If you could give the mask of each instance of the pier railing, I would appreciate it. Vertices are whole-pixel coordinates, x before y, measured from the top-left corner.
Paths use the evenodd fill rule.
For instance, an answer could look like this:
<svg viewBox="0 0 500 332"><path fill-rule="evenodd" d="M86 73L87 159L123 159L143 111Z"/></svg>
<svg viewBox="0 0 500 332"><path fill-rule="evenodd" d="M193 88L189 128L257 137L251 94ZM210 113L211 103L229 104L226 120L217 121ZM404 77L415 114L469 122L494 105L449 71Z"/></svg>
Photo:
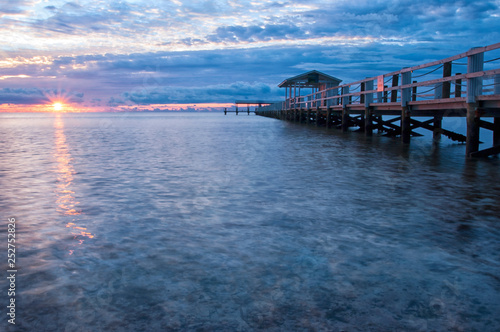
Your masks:
<svg viewBox="0 0 500 332"><path fill-rule="evenodd" d="M289 98L284 101L261 107L257 110L263 112L273 110L306 109L356 105L368 106L373 103L397 103L403 105L415 105L429 103L438 103L444 99L465 98L468 103L483 99L488 99L488 95L500 94L500 61L499 54L494 54L491 59L485 59L487 53L500 49L500 42L489 46L474 48L469 51L444 59L406 68L378 76L372 77L326 89L313 93L294 98ZM436 74L442 68L442 76L436 78ZM430 77L431 79L416 81L425 77ZM492 81L484 84L487 79ZM427 68L425 73L420 72ZM458 60L465 60L468 62L462 62Z"/></svg>

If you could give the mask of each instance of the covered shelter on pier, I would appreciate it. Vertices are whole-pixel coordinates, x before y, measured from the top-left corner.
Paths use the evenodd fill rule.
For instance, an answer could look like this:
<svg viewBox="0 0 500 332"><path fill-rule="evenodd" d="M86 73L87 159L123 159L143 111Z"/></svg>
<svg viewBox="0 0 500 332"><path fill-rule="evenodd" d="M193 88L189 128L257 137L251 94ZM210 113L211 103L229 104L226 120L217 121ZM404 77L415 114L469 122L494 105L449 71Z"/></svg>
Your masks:
<svg viewBox="0 0 500 332"><path fill-rule="evenodd" d="M286 88L286 99L292 99L297 100L301 95L301 89L311 89L311 93L313 93L324 90L329 88L338 86L342 80L318 71L317 70L313 70L287 79L286 79L277 86L281 88Z"/></svg>

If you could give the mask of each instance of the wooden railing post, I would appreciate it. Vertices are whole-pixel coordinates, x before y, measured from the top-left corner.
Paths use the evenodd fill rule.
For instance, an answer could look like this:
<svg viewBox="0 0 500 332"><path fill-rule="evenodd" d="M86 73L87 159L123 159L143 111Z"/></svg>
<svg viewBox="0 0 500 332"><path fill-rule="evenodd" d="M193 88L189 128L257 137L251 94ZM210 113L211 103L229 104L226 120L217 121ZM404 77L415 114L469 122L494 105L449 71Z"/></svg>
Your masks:
<svg viewBox="0 0 500 332"><path fill-rule="evenodd" d="M460 98L462 94L461 90L462 91L461 87L462 81L461 79L456 79L455 82L455 98ZM461 75L461 73L457 73L456 75Z"/></svg>
<svg viewBox="0 0 500 332"><path fill-rule="evenodd" d="M411 135L411 127L410 123L411 119L411 115L410 108L408 104L411 100L411 88L402 88L401 91L401 104L402 108L401 125L401 136L403 143L409 143ZM412 79L411 78L412 74L410 70L402 73L402 85L411 84ZM397 91L396 89L392 91Z"/></svg>
<svg viewBox="0 0 500 332"><path fill-rule="evenodd" d="M442 98L450 98L450 90L451 84L450 86L450 81L446 81L448 82L443 82L442 87L442 95L441 93ZM451 62L447 62L443 64L443 77L450 77L452 72L452 64Z"/></svg>
<svg viewBox="0 0 500 332"><path fill-rule="evenodd" d="M416 101L417 97L417 86L413 86L415 87L412 87L412 101ZM417 83L417 81L413 81L413 83Z"/></svg>
<svg viewBox="0 0 500 332"><path fill-rule="evenodd" d="M393 75L392 82L392 87L396 87L400 84L398 84L399 79L399 75ZM395 89L391 91L391 102L397 102L397 89Z"/></svg>
<svg viewBox="0 0 500 332"><path fill-rule="evenodd" d="M480 115L478 110L476 97L482 94L482 77L467 78L467 94L466 98L467 106L467 128L466 151L466 156L470 157L471 153L477 152L479 149L480 121ZM484 67L484 52L479 53L468 56L467 72L472 73L482 71Z"/></svg>

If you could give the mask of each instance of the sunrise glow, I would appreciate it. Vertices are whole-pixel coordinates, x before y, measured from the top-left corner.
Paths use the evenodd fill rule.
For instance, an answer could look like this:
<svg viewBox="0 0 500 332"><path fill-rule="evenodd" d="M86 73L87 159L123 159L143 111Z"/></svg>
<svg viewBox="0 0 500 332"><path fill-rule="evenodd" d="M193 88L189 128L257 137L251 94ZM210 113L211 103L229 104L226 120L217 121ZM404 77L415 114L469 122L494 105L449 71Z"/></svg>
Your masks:
<svg viewBox="0 0 500 332"><path fill-rule="evenodd" d="M55 102L53 105L54 112L55 111L61 111L63 108L63 104L59 102Z"/></svg>

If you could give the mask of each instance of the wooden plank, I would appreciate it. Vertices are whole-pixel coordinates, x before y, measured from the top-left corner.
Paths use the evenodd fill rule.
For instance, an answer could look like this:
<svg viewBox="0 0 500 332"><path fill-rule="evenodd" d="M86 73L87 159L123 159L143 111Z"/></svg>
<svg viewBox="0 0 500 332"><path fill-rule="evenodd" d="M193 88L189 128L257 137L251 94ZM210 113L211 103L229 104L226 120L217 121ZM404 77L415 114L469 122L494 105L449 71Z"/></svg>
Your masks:
<svg viewBox="0 0 500 332"><path fill-rule="evenodd" d="M439 133L444 135L454 141L465 142L466 142L466 136L441 128L439 128ZM429 123L434 121L434 119L428 120L423 122L413 119L411 119L411 123L415 125L414 129L415 128L420 127L434 132L437 128Z"/></svg>
<svg viewBox="0 0 500 332"><path fill-rule="evenodd" d="M482 129L483 128L493 131L495 130L495 126L494 123L488 122L483 120L479 120L479 125Z"/></svg>
<svg viewBox="0 0 500 332"><path fill-rule="evenodd" d="M495 146L490 148L474 152L469 153L469 157L475 158L480 157L480 158L485 157L487 157L493 155L500 154L500 144L499 146Z"/></svg>
<svg viewBox="0 0 500 332"><path fill-rule="evenodd" d="M494 120L493 141L493 145L496 146L500 146L500 117L495 117Z"/></svg>

